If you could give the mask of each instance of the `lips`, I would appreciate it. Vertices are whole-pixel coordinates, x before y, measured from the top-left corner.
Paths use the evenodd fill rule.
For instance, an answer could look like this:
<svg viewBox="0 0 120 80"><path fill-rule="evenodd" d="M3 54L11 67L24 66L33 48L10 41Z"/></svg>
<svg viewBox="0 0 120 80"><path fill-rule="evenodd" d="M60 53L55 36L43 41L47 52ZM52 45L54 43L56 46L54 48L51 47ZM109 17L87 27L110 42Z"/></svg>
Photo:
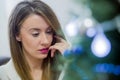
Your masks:
<svg viewBox="0 0 120 80"><path fill-rule="evenodd" d="M47 54L49 50L49 48L43 48L39 50L42 54Z"/></svg>

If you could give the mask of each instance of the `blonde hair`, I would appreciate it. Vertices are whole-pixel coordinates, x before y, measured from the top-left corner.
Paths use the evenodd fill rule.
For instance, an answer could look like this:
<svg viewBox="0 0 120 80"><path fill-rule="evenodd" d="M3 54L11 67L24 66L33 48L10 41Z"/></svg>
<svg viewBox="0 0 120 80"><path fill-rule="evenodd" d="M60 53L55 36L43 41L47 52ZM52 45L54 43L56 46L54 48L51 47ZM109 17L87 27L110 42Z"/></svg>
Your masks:
<svg viewBox="0 0 120 80"><path fill-rule="evenodd" d="M22 44L16 40L16 36L19 35L22 23L24 22L24 20L30 16L28 15L35 14L42 16L50 25L53 29L54 31L54 35L59 35L64 37L61 29L60 26L59 22L56 16L50 7L46 4L39 0L35 0L33 1L24 1L19 3L15 8L12 13L10 17L9 26L9 32L10 46L11 54L15 68L18 74L22 80L33 80L33 78L31 76L30 72L30 68L27 61L26 60L24 55L22 51ZM42 66L43 70L42 80L57 80L59 73L60 72L56 69L53 68L56 67L57 63L57 61L56 57L58 57L58 55L54 55L56 56L53 58L49 57L51 56L49 54L46 59L45 58ZM55 42L56 44L56 40L54 39L53 39L52 46ZM54 76L53 74L54 72Z"/></svg>

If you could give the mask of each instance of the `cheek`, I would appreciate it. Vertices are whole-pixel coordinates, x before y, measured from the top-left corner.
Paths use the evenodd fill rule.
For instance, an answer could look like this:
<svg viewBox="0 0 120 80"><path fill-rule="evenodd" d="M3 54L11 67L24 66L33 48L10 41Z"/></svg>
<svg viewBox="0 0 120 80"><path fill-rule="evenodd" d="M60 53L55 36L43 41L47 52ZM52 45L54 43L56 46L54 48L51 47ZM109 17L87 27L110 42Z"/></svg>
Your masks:
<svg viewBox="0 0 120 80"><path fill-rule="evenodd" d="M25 34L21 36L21 40L23 47L27 47L25 48L30 47L28 48L34 47L36 42L35 41L33 38L30 37L32 36L26 35Z"/></svg>
<svg viewBox="0 0 120 80"><path fill-rule="evenodd" d="M53 41L53 36L49 37L48 39L51 45Z"/></svg>

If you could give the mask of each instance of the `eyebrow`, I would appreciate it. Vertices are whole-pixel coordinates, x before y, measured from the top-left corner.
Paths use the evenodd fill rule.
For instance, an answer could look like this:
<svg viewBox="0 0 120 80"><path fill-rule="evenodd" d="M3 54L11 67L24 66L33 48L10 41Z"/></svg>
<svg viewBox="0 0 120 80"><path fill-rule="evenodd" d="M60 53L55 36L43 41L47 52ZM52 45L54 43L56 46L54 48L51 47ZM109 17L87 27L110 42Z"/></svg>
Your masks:
<svg viewBox="0 0 120 80"><path fill-rule="evenodd" d="M29 31L33 30L40 31L40 29L38 28L32 28L30 29L29 30ZM52 27L48 26L50 27L46 28L47 29L52 29Z"/></svg>
<svg viewBox="0 0 120 80"><path fill-rule="evenodd" d="M40 31L40 29L36 28L32 28L30 29L29 30L29 31L33 30Z"/></svg>

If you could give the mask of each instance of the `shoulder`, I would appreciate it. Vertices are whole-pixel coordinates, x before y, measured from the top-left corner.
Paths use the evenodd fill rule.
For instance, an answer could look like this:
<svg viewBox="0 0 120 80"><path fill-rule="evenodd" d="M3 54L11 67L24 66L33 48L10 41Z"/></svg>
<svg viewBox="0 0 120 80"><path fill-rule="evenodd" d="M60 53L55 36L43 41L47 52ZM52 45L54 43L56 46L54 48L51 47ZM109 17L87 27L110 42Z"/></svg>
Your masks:
<svg viewBox="0 0 120 80"><path fill-rule="evenodd" d="M14 64L13 66L13 61L11 59L7 64L0 66L0 80L21 80L15 69Z"/></svg>
<svg viewBox="0 0 120 80"><path fill-rule="evenodd" d="M0 74L6 71L6 70L9 66L9 64L10 60L9 62L5 64L0 66Z"/></svg>
<svg viewBox="0 0 120 80"><path fill-rule="evenodd" d="M7 64L5 64L1 66L0 67L0 80L8 80L7 77L7 71L9 68L8 62Z"/></svg>
<svg viewBox="0 0 120 80"><path fill-rule="evenodd" d="M0 66L0 70L4 71L3 70L5 71L8 67L9 68L10 67L12 63L10 59L6 64ZM0 71L0 73L1 73L1 72Z"/></svg>

